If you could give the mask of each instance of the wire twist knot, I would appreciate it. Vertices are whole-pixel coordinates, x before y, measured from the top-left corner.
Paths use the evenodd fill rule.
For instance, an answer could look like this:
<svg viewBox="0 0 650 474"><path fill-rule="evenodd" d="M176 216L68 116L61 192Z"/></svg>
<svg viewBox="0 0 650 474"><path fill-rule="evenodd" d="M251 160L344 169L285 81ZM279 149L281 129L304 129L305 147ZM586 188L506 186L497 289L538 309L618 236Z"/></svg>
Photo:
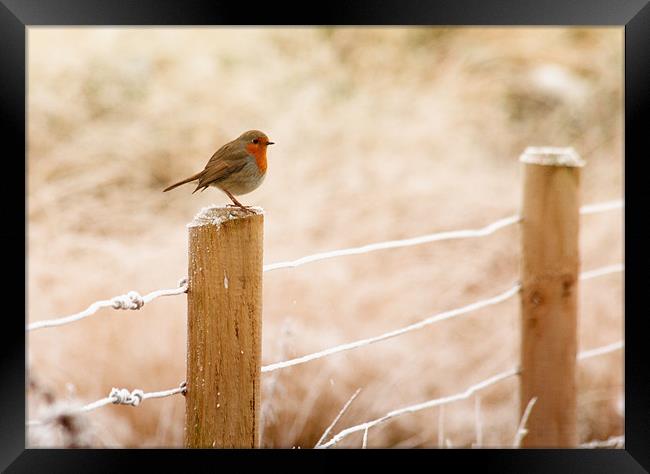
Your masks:
<svg viewBox="0 0 650 474"><path fill-rule="evenodd" d="M114 309L127 309L138 310L144 305L144 301L142 297L137 291L131 291L125 295L117 296L112 299L112 305Z"/></svg>
<svg viewBox="0 0 650 474"><path fill-rule="evenodd" d="M111 392L109 397L113 399L114 404L130 405L136 407L141 403L144 397L144 393L141 389L136 389L130 392L128 389L124 389L112 388Z"/></svg>

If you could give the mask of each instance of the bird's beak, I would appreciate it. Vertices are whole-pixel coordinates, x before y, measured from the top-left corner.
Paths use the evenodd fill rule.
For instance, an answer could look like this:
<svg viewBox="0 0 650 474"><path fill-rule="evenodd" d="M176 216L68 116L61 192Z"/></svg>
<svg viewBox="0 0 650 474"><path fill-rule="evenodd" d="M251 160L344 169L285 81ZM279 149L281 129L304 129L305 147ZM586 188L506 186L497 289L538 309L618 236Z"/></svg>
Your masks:
<svg viewBox="0 0 650 474"><path fill-rule="evenodd" d="M272 145L276 142L269 142L271 141L267 142L267 145Z"/></svg>

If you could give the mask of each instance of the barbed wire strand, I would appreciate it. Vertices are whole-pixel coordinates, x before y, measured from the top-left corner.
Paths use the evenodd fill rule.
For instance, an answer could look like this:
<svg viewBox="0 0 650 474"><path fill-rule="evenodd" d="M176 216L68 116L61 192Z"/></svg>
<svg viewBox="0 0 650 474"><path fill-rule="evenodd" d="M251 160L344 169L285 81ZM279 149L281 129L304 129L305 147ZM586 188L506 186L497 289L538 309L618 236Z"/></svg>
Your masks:
<svg viewBox="0 0 650 474"><path fill-rule="evenodd" d="M438 313L416 323L373 337L363 339L333 347L328 349L285 361L272 364L262 367L262 373L264 373L301 364L335 354L365 346L405 334L412 331L420 329L429 325L483 308L489 306L497 304L508 299L517 294L521 286L517 284L507 290L493 297L478 301L462 307Z"/></svg>
<svg viewBox="0 0 650 474"><path fill-rule="evenodd" d="M481 390L496 384L501 381L520 373L520 368L513 368L493 376L469 387L464 391L454 395L438 398L392 411L381 417L343 430L334 436L327 442L319 446L319 448L327 448L336 444L346 437L353 433L365 430L378 425L398 416L419 411L436 406L443 406L453 402L470 398L475 393ZM598 348L582 352L577 356L577 360L583 360L612 352L623 347L623 341Z"/></svg>
<svg viewBox="0 0 650 474"><path fill-rule="evenodd" d="M159 297L179 295L187 292L188 285L186 277L180 280L177 288L156 290L142 297L137 291L131 291L124 295L117 296L107 300L98 301L92 304L85 310L69 316L54 319L38 321L30 324L26 327L27 331L59 326L78 321L92 315L103 308L139 310L145 303L148 303Z"/></svg>
<svg viewBox="0 0 650 474"><path fill-rule="evenodd" d="M365 346L408 333L438 322L475 311L482 308L500 303L510 298L519 292L521 285L517 284L507 290L493 297L478 301L468 305L436 314L414 324L373 337L362 339L282 362L278 362L262 367L262 373L265 373L294 366L346 351ZM625 267L621 264L615 264L580 273L580 279L585 280L623 271Z"/></svg>
<svg viewBox="0 0 650 474"><path fill-rule="evenodd" d="M171 389L154 392L145 392L139 389L129 390L124 388L120 389L116 388L112 388L109 396L88 404L78 407L66 409L65 411L54 414L41 420L32 420L27 422L27 426L37 426L49 423L64 415L70 415L78 413L88 412L110 404L129 405L135 407L139 406L143 400L155 398L163 398L186 392L186 382L182 382L178 387Z"/></svg>
<svg viewBox="0 0 650 474"><path fill-rule="evenodd" d="M306 256L293 260L264 265L263 270L265 272L288 268L293 268L317 261L344 256L368 253L373 251L412 246L436 241L480 237L490 235L498 230L520 222L522 216L514 215L499 220L479 229L471 229L448 231L423 235L418 237L380 242L361 246L318 253ZM580 208L580 214L584 215L598 213L622 208L624 204L622 200L616 200L587 205Z"/></svg>

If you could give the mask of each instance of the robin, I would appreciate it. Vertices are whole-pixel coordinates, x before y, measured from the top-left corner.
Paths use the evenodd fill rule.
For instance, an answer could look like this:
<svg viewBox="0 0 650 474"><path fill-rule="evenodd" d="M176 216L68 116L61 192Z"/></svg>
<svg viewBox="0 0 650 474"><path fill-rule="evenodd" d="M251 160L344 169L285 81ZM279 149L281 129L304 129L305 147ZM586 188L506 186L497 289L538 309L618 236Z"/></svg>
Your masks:
<svg viewBox="0 0 650 474"><path fill-rule="evenodd" d="M256 130L250 130L243 133L236 139L224 145L215 152L202 171L170 186L162 191L166 192L184 184L198 180L197 186L193 193L199 190L203 191L210 186L218 187L231 199L236 206L246 211L250 211L250 207L242 205L234 196L249 193L256 189L262 182L265 176L267 168L267 161L266 156L267 146L273 144L263 132Z"/></svg>

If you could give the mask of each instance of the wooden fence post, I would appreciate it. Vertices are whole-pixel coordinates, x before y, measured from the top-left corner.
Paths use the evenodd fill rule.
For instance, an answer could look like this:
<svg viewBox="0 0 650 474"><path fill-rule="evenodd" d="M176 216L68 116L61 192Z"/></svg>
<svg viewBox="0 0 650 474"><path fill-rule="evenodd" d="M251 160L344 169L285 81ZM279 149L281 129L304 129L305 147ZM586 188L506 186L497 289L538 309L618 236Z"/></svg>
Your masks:
<svg viewBox="0 0 650 474"><path fill-rule="evenodd" d="M524 165L524 183L522 216L521 307L521 352L520 415L524 411L531 398L538 397L527 421L527 433L522 441L522 447L577 447L576 409L577 297L579 274L579 186L580 168L584 163L572 148L537 148L529 147L519 159Z"/></svg>
<svg viewBox="0 0 650 474"><path fill-rule="evenodd" d="M223 208L211 207L202 210L189 225L189 266L187 356L187 379L185 437L185 445L189 448L259 448L262 299L263 212L258 207L253 215L232 207Z"/></svg>

